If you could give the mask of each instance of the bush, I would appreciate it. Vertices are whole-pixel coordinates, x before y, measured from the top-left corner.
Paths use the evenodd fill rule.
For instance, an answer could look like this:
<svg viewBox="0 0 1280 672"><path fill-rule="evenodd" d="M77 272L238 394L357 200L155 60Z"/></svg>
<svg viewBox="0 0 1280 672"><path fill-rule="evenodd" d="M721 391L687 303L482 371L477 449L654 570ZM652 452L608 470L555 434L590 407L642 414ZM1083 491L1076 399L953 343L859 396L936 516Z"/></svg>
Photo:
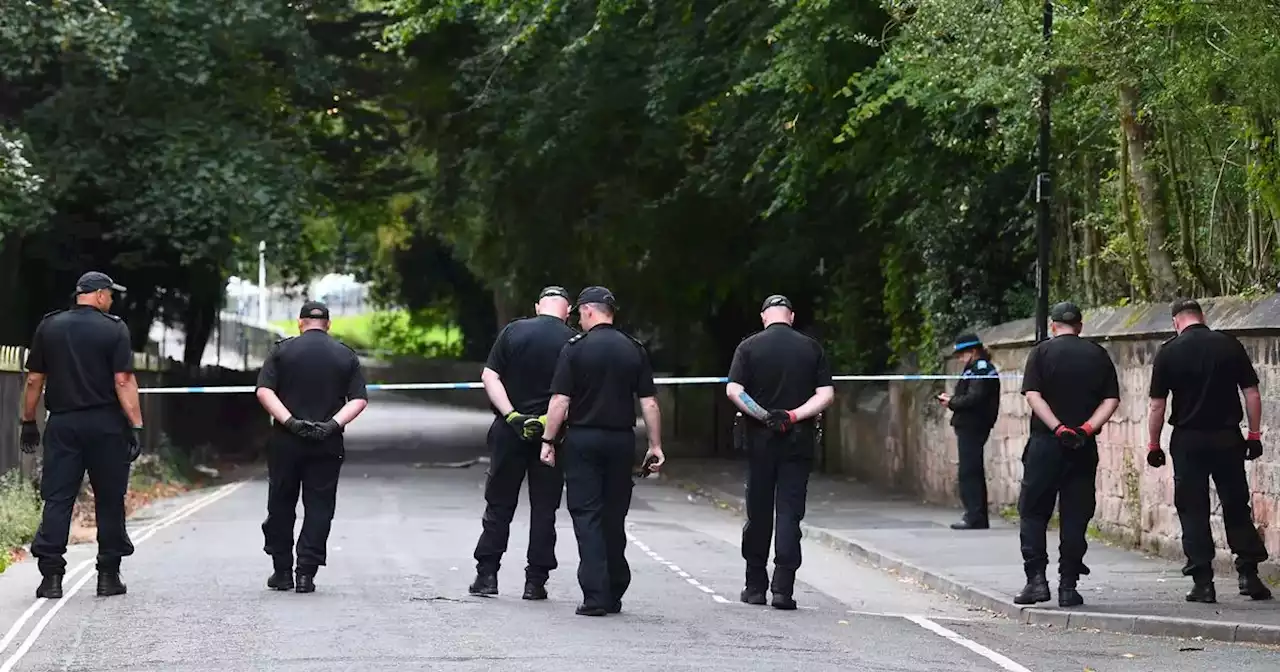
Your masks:
<svg viewBox="0 0 1280 672"><path fill-rule="evenodd" d="M461 355L462 340L453 328L441 325L447 324L443 316L433 311L410 311L399 310L375 313L372 317L372 329L374 340L374 350L397 356L414 356L428 358L455 358Z"/></svg>
<svg viewBox="0 0 1280 672"><path fill-rule="evenodd" d="M42 510L42 501L36 488L15 468L0 477L0 572L7 568L11 559L9 551L29 543L34 536L40 522Z"/></svg>

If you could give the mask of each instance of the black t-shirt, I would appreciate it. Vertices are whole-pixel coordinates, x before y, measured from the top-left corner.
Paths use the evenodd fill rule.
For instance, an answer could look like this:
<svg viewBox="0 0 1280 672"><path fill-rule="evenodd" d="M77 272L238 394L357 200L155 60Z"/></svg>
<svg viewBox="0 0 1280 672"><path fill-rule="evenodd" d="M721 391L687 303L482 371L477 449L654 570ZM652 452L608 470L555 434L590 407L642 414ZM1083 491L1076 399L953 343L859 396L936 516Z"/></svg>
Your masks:
<svg viewBox="0 0 1280 672"><path fill-rule="evenodd" d="M635 399L656 396L651 364L646 350L639 342L608 324L600 324L568 341L561 352L556 365L551 386L551 393L569 396L570 400L567 423L571 427L589 427L620 430L630 430L636 426Z"/></svg>
<svg viewBox="0 0 1280 672"><path fill-rule="evenodd" d="M1119 385L1115 366L1106 350L1100 345L1072 334L1064 334L1042 342L1033 348L1026 362L1021 392L1025 394L1034 390L1041 394L1058 420L1068 427L1078 427L1087 421L1105 399L1119 399ZM1054 428L1049 428L1032 412L1031 432L1050 432Z"/></svg>
<svg viewBox="0 0 1280 672"><path fill-rule="evenodd" d="M321 422L329 421L350 399L367 399L366 381L356 353L322 330L312 329L277 343L268 355L257 380L257 387L272 389L292 415L300 419Z"/></svg>
<svg viewBox="0 0 1280 672"><path fill-rule="evenodd" d="M128 328L119 317L105 313L91 306L77 306L68 310L49 314L37 326L27 360L27 371L46 374L45 407L51 414L84 409L119 405L113 374L133 372L133 359Z"/></svg>
<svg viewBox="0 0 1280 672"><path fill-rule="evenodd" d="M1173 397L1169 423L1176 428L1199 430L1236 429L1244 418L1238 390L1258 386L1259 380L1252 362L1242 344L1231 335L1197 324L1186 328L1180 335L1162 345L1154 360L1149 393L1150 398L1165 399L1172 391Z"/></svg>
<svg viewBox="0 0 1280 672"><path fill-rule="evenodd" d="M735 350L728 377L730 381L742 385L746 393L766 410L793 410L808 401L818 388L833 385L830 369L824 350L819 342L784 323L775 323L743 340Z"/></svg>
<svg viewBox="0 0 1280 672"><path fill-rule="evenodd" d="M551 395L550 389L560 352L576 332L562 320L553 316L542 315L515 321L507 325L499 335L489 352L485 367L499 374L509 399L517 412L534 415L545 415Z"/></svg>

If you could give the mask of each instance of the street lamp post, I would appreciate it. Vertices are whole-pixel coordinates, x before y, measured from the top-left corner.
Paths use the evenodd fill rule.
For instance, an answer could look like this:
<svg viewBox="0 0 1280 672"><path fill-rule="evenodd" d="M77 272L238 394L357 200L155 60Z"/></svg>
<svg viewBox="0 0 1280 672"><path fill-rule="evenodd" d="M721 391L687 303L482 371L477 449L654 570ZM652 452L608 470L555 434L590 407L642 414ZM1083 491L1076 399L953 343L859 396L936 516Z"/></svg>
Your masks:
<svg viewBox="0 0 1280 672"><path fill-rule="evenodd" d="M1048 339L1048 299L1051 238L1050 223L1050 149L1051 109L1051 73L1047 63L1050 57L1053 21L1053 0L1044 0L1043 19L1043 46L1046 59L1046 68L1041 77L1041 91L1039 109L1038 170L1036 186L1037 217L1036 340L1040 342Z"/></svg>
<svg viewBox="0 0 1280 672"><path fill-rule="evenodd" d="M259 290L258 299L258 320L259 324L266 324L266 305L267 297L266 278L265 257L266 245L265 241L260 241L259 247L258 274L258 286Z"/></svg>

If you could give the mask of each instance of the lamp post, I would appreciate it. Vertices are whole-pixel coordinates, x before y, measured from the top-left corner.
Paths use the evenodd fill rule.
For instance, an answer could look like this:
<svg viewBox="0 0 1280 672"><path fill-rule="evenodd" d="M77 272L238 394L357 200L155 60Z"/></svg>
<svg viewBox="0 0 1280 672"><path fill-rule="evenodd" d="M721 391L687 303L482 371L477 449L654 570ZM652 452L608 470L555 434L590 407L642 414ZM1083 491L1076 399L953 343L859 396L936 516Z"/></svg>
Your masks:
<svg viewBox="0 0 1280 672"><path fill-rule="evenodd" d="M1036 229L1037 239L1036 318L1036 342L1048 339L1048 301L1051 236L1050 225L1050 182L1051 74L1048 64L1051 52L1053 17L1053 0L1044 0L1043 15L1043 45L1046 62L1046 68L1041 77L1041 91L1039 109L1038 170L1036 185L1037 217Z"/></svg>
<svg viewBox="0 0 1280 672"><path fill-rule="evenodd" d="M266 323L266 306L267 296L266 279L265 256L266 245L265 241L260 241L258 249L259 253L258 268L258 286L259 290L258 299L258 321L260 325Z"/></svg>

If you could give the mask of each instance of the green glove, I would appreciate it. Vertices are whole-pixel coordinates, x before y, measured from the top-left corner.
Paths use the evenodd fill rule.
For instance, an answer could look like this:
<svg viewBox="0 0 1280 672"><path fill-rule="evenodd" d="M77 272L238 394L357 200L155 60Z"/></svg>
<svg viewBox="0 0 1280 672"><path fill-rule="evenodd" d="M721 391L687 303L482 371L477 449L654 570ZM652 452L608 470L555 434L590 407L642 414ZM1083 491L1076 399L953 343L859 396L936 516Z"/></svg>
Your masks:
<svg viewBox="0 0 1280 672"><path fill-rule="evenodd" d="M511 428L524 440L531 441L540 438L542 431L542 427L537 417L513 411L506 415L504 419Z"/></svg>

